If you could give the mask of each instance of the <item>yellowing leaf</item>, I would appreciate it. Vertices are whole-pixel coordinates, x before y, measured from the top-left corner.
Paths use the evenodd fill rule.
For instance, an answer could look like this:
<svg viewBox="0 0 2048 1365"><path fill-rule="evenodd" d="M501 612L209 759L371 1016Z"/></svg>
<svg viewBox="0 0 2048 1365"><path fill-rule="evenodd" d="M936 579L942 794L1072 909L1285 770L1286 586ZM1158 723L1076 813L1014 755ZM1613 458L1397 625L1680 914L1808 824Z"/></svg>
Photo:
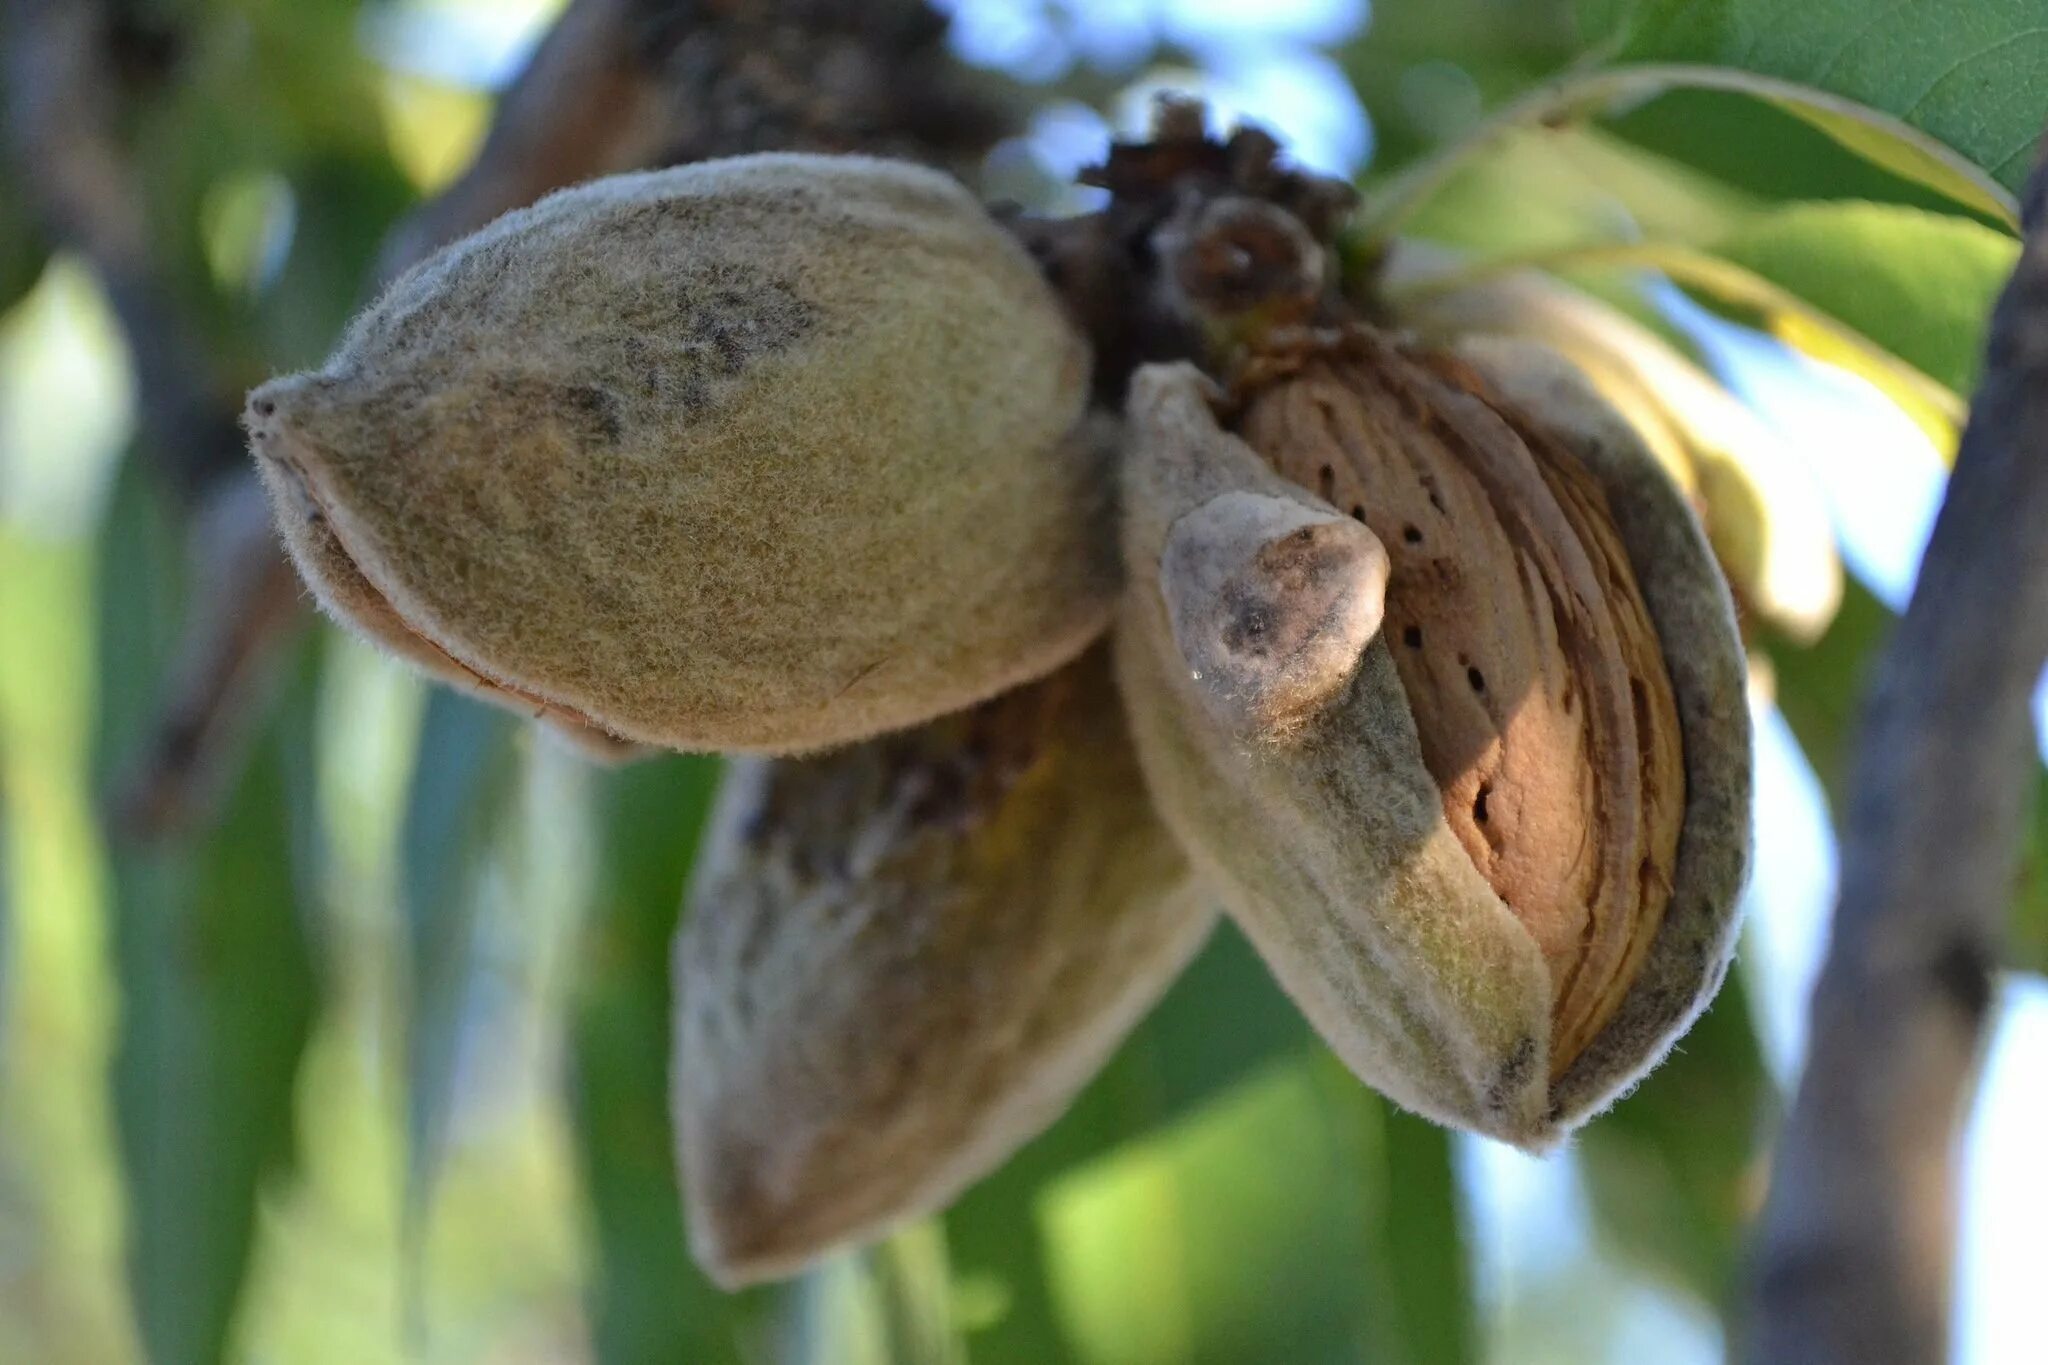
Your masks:
<svg viewBox="0 0 2048 1365"><path fill-rule="evenodd" d="M402 74L389 74L383 84L380 97L392 156L422 193L432 193L454 179L473 157L488 126L492 101L479 91Z"/></svg>

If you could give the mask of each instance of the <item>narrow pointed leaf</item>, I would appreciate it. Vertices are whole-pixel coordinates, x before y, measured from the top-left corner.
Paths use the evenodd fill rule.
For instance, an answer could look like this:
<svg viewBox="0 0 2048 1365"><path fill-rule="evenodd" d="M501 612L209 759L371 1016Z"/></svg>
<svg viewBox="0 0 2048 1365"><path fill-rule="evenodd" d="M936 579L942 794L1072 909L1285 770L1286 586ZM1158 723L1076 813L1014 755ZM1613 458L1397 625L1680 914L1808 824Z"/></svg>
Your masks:
<svg viewBox="0 0 2048 1365"><path fill-rule="evenodd" d="M1895 116L1962 155L2011 191L2019 187L2042 119L2037 93L2048 78L2048 32L2038 0L1972 0L1967 4L1871 4L1864 0L1669 0L1589 0L1581 14L1591 31L1617 31L1622 60L1719 64L1810 86ZM1910 150L1863 125L1834 121L1821 125L1854 149L1918 179L1931 168L1905 159Z"/></svg>
<svg viewBox="0 0 2048 1365"><path fill-rule="evenodd" d="M293 1085L317 1005L318 986L307 933L312 904L309 860L311 670L302 659L209 828L182 842L139 846L113 833L111 859L115 970L123 998L112 1078L122 1168L127 1190L128 1272L139 1333L151 1365L211 1365L224 1357L254 1247L259 1196L292 1162ZM100 584L104 686L100 739L103 788L111 792L154 716L176 624L181 549L173 526L133 468L120 482L104 529Z"/></svg>
<svg viewBox="0 0 2048 1365"><path fill-rule="evenodd" d="M1190 1116L1070 1171L1044 1189L1037 1208L1056 1303L1075 1360L1091 1365L1277 1360L1323 1365L1368 1361L1399 1365L1452 1365L1471 1358L1470 1329L1448 1154L1441 1131L1402 1115L1356 1082L1319 1044L1273 1064Z"/></svg>
<svg viewBox="0 0 2048 1365"><path fill-rule="evenodd" d="M425 710L405 812L400 853L406 952L406 1149L405 1216L415 1244L429 1214L453 1105L466 991L472 968L473 933L480 900L479 877L516 785L516 721L504 712L443 688L434 688Z"/></svg>

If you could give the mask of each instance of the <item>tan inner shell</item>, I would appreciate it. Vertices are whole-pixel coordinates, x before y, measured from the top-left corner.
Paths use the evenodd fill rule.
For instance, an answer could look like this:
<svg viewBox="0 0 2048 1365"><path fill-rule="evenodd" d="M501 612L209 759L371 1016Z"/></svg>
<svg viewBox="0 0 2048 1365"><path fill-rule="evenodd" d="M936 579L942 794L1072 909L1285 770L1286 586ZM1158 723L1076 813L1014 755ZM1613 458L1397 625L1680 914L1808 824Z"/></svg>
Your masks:
<svg viewBox="0 0 2048 1365"><path fill-rule="evenodd" d="M1551 1077L1560 1076L1617 1009L1659 927L1670 895L1684 796L1681 735L1661 648L1601 491L1563 444L1494 397L1474 373L1449 357L1408 352L1377 336L1359 334L1341 345L1273 364L1246 404L1240 431L1282 474L1365 522L1384 543L1392 565L1382 632L1409 698L1425 764L1441 789L1446 819L1475 863L1540 946L1553 984Z"/></svg>

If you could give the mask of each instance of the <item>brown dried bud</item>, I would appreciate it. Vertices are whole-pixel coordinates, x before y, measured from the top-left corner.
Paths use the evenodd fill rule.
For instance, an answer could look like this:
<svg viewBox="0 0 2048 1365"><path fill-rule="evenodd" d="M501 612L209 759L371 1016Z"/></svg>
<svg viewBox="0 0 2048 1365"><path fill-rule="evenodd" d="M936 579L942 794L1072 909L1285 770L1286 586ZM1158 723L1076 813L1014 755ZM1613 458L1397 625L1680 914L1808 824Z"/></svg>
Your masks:
<svg viewBox="0 0 2048 1365"><path fill-rule="evenodd" d="M865 158L765 154L591 182L509 215L409 272L358 320L324 370L273 381L252 394L247 424L296 564L333 614L413 661L574 729L680 748L798 751L869 736L968 706L1068 661L1102 628L1115 585L1109 466L1102 443L1078 428L1089 381L1088 352L1027 256L957 183L931 170Z"/></svg>
<svg viewBox="0 0 2048 1365"><path fill-rule="evenodd" d="M1142 371L1134 387L1126 544L1134 584L1118 653L1142 756L1164 815L1305 1010L1363 1078L1417 1111L1529 1146L1543 1147L1649 1067L1721 980L1747 839L1747 739L1740 650L1725 592L1690 514L1625 427L1554 429L1505 404L1469 367L1358 332L1265 362L1246 382L1237 438L1218 427L1197 378L1183 368ZM1289 596L1258 633L1315 662L1322 701L1288 711L1282 724L1217 727L1219 667L1189 642L1243 654L1234 601L1184 572L1189 540L1222 547L1257 531L1225 521L1233 500L1287 500L1307 519L1347 515L1384 548L1384 624L1369 645L1323 591Z"/></svg>
<svg viewBox="0 0 2048 1365"><path fill-rule="evenodd" d="M1217 913L1191 886L1185 860L1149 807L1102 648L1045 679L957 716L818 758L744 762L728 777L678 950L677 1124L694 1250L711 1275L730 1286L790 1273L809 1259L942 1205L1055 1119L1200 945Z"/></svg>

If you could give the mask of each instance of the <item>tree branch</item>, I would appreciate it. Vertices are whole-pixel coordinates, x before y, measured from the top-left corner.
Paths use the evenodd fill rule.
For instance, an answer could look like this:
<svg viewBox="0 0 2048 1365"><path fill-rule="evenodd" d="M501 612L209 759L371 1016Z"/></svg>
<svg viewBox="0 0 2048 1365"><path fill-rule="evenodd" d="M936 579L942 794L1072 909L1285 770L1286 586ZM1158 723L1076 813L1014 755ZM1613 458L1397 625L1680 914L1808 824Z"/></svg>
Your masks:
<svg viewBox="0 0 2048 1365"><path fill-rule="evenodd" d="M1917 1365L1947 1358L1954 1236L1956 1137L1972 1088L2013 884L2027 779L2038 762L2027 704L2048 652L2048 164L2042 165L2023 196L2024 254L1992 317L1986 368L1910 606L1878 662L1853 771L1832 945L1812 1002L1812 1048L1782 1137L1757 1248L1748 1359L1761 1365Z"/></svg>
<svg viewBox="0 0 2048 1365"><path fill-rule="evenodd" d="M240 466L238 404L205 364L200 332L180 313L152 251L152 226L131 160L116 131L125 97L137 82L122 69L162 37L140 31L124 16L93 0L11 0L6 9L7 128L23 184L55 236L81 253L101 281L127 342L136 379L143 444L162 465L180 495L190 500L223 470Z"/></svg>
<svg viewBox="0 0 2048 1365"><path fill-rule="evenodd" d="M659 72L672 44L661 39L695 17L700 5L689 3L654 4L647 0L576 0L541 41L523 71L501 97L483 145L469 168L442 192L401 222L388 236L379 263L379 279L390 279L435 249L551 191L599 175L652 163L664 148L673 114Z"/></svg>
<svg viewBox="0 0 2048 1365"><path fill-rule="evenodd" d="M526 70L503 98L478 159L461 178L392 233L382 267L387 278L435 248L557 188L610 172L765 150L857 151L901 155L967 173L1016 121L989 80L966 71L944 47L945 21L922 0L879 0L855 7L832 0L577 0L537 49Z"/></svg>

